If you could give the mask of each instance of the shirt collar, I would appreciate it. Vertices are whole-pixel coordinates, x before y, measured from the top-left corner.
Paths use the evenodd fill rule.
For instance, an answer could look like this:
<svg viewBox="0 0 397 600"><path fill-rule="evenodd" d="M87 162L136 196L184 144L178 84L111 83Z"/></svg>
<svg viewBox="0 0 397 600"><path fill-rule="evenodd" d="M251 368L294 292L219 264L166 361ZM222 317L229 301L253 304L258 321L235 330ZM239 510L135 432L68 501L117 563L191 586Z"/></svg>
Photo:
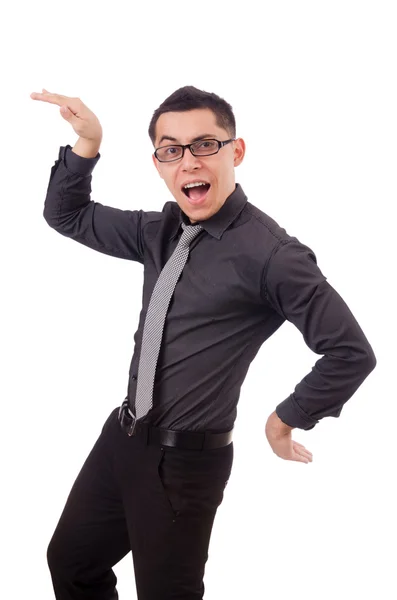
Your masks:
<svg viewBox="0 0 397 600"><path fill-rule="evenodd" d="M199 224L211 235L219 240L226 230L242 211L247 202L247 198L240 185L237 182L235 189L216 214L205 220L199 221L194 224ZM175 238L179 231L182 221L188 225L192 225L186 214L182 211L177 203L173 203L176 205L175 214L176 218L172 228L172 232L169 240Z"/></svg>

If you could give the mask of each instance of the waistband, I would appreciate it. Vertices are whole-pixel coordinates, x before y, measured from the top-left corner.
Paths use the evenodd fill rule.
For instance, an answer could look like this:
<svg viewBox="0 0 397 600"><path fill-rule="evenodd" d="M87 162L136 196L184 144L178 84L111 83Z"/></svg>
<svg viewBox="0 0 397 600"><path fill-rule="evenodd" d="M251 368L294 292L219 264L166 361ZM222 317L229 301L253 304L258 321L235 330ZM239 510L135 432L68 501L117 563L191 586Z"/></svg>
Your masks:
<svg viewBox="0 0 397 600"><path fill-rule="evenodd" d="M146 444L155 444L195 450L213 449L226 446L231 443L233 430L221 433L203 432L178 431L159 428L136 420L128 405L128 400L126 399L121 406L119 412L118 417L122 430L126 432L128 436L136 436L142 439Z"/></svg>

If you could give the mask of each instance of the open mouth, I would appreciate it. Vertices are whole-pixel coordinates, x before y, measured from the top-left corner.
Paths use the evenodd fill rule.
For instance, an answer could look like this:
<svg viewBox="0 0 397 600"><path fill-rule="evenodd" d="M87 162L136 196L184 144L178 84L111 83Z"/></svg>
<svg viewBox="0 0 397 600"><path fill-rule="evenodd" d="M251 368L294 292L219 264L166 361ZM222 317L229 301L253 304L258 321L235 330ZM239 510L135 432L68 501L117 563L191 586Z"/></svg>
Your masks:
<svg viewBox="0 0 397 600"><path fill-rule="evenodd" d="M182 187L182 190L187 197L188 197L190 201L194 203L198 203L204 200L211 186L205 182L197 182L189 184Z"/></svg>

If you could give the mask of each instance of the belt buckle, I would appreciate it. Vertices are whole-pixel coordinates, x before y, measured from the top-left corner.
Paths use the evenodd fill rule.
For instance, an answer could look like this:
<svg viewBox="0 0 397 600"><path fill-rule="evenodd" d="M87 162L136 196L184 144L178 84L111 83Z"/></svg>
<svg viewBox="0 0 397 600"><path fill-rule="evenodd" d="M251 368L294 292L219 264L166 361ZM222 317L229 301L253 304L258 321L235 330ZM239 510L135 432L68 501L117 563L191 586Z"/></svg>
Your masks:
<svg viewBox="0 0 397 600"><path fill-rule="evenodd" d="M132 414L130 410L128 409L129 414L131 415L132 421L132 422L127 432L128 436L132 436L135 435L136 424L137 422L136 417Z"/></svg>
<svg viewBox="0 0 397 600"><path fill-rule="evenodd" d="M128 399L126 398L120 407L119 412L119 420L121 424L126 425L124 417L127 411L129 416L132 420L132 423L128 427L127 431L127 435L131 437L135 434L136 425L137 421L135 416L130 409Z"/></svg>

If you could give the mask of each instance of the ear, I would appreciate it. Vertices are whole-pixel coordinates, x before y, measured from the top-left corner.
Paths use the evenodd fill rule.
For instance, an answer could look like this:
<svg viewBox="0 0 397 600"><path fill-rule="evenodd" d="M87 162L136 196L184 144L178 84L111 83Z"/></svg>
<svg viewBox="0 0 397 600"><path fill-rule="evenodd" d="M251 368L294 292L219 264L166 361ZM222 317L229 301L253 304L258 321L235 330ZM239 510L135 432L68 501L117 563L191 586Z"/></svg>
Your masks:
<svg viewBox="0 0 397 600"><path fill-rule="evenodd" d="M240 165L244 159L245 153L246 148L244 140L241 138L237 138L234 143L234 166L236 167Z"/></svg>
<svg viewBox="0 0 397 600"><path fill-rule="evenodd" d="M162 179L163 177L160 169L160 165L159 163L153 153L152 155L152 159L155 167L159 174Z"/></svg>

